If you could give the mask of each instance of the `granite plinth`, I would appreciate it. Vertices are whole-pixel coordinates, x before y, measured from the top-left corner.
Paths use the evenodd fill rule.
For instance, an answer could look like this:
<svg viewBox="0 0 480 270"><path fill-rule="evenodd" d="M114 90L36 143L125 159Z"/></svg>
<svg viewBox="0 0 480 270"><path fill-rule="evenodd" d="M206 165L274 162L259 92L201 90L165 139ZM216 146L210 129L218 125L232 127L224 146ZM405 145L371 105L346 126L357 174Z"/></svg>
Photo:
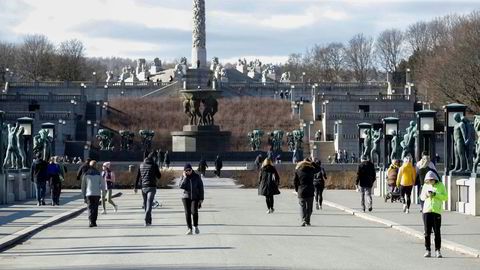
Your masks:
<svg viewBox="0 0 480 270"><path fill-rule="evenodd" d="M214 125L210 126L203 126L187 125L183 127L183 131L171 132L172 138L172 152L223 152L227 151L228 146L232 132L224 131L220 131L219 127Z"/></svg>

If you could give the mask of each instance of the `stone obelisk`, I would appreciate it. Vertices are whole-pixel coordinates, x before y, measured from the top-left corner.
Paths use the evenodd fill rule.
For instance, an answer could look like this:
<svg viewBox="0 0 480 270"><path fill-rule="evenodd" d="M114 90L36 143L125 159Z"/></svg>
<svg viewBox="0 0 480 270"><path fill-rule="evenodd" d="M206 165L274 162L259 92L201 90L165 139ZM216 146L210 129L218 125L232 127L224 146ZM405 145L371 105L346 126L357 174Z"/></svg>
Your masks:
<svg viewBox="0 0 480 270"><path fill-rule="evenodd" d="M193 0L193 18L192 47L192 68L206 68L207 66L206 40L205 11L205 0Z"/></svg>

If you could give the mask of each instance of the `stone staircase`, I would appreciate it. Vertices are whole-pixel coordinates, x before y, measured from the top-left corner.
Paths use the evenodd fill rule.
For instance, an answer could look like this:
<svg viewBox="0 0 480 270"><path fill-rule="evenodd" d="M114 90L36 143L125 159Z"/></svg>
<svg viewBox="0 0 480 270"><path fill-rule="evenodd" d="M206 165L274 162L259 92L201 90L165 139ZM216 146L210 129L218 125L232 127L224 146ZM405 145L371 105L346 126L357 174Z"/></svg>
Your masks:
<svg viewBox="0 0 480 270"><path fill-rule="evenodd" d="M182 85L181 81L176 81L172 83L159 89L157 89L141 97L144 98L154 97L167 96L173 96L178 95L178 90L180 90L182 86Z"/></svg>

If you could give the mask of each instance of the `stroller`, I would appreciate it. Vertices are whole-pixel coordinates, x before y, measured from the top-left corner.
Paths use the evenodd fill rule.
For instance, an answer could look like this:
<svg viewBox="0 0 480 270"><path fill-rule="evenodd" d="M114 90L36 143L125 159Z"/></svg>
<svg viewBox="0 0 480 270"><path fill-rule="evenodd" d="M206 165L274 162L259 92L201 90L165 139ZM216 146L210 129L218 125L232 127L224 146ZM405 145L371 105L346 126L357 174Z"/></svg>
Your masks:
<svg viewBox="0 0 480 270"><path fill-rule="evenodd" d="M402 197L401 199L400 191L398 187L394 187L393 190L393 191L388 192L386 196L385 197L385 202L386 202L390 199L392 203L397 201L402 202Z"/></svg>

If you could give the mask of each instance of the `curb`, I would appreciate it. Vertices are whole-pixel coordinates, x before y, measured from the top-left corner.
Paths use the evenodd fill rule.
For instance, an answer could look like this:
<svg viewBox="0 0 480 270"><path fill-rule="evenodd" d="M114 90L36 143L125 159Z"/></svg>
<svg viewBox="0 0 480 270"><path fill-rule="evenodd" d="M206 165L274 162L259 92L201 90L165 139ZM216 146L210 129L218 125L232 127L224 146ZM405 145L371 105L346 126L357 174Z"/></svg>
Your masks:
<svg viewBox="0 0 480 270"><path fill-rule="evenodd" d="M71 210L49 218L29 227L0 239L0 252L5 250L11 247L26 238L50 226L55 224L66 220L80 214L81 213L86 210L87 206L82 206Z"/></svg>
<svg viewBox="0 0 480 270"><path fill-rule="evenodd" d="M324 204L330 207L338 209L345 212L363 219L382 224L388 227L416 238L423 240L424 238L424 234L420 232L392 221L376 217L372 215L357 211L342 205L325 200L324 199ZM480 250L475 249L458 243L447 240L442 239L442 246L450 250L471 256L476 258L480 258Z"/></svg>

